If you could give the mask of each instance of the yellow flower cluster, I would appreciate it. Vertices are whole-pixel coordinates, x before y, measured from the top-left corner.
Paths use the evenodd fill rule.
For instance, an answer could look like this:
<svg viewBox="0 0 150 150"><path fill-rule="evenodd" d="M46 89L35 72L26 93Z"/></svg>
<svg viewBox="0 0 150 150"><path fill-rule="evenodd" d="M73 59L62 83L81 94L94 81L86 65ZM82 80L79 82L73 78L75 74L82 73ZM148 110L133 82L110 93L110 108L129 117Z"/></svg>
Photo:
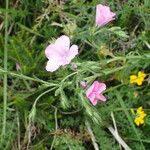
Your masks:
<svg viewBox="0 0 150 150"><path fill-rule="evenodd" d="M142 125L143 123L144 125L144 119L146 116L147 115L144 111L142 107L139 107L136 111L136 118L134 119L134 123L138 126Z"/></svg>
<svg viewBox="0 0 150 150"><path fill-rule="evenodd" d="M130 83L133 84L134 83L140 86L140 84L141 86L144 81L145 76L146 78L146 74L140 71L139 70L138 75L131 75L130 78Z"/></svg>

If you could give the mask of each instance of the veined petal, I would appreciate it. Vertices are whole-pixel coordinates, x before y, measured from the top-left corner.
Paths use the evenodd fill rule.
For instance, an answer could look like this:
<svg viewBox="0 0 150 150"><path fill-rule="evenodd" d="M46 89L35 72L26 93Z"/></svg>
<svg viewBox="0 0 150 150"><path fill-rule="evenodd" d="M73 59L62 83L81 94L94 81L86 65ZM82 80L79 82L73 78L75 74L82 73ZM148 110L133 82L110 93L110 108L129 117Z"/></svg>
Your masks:
<svg viewBox="0 0 150 150"><path fill-rule="evenodd" d="M106 90L106 84L102 83L99 83L99 86L98 93L104 92L102 91Z"/></svg>
<svg viewBox="0 0 150 150"><path fill-rule="evenodd" d="M50 44L45 50L45 54L48 59L53 58L56 56L59 56L60 55L58 49L57 48L54 44Z"/></svg>
<svg viewBox="0 0 150 150"><path fill-rule="evenodd" d="M70 44L70 40L68 36L64 35L62 35L62 36L58 38L55 42L55 44L59 50L60 53L63 54L69 52Z"/></svg>
<svg viewBox="0 0 150 150"><path fill-rule="evenodd" d="M60 60L54 59L49 59L49 61L48 61L46 66L46 70L52 72L57 70L61 65L62 64L58 61Z"/></svg>
<svg viewBox="0 0 150 150"><path fill-rule="evenodd" d="M94 81L93 85L94 83L94 87L93 91L96 92L100 93L106 89L106 85L103 83L97 82L99 81Z"/></svg>
<svg viewBox="0 0 150 150"><path fill-rule="evenodd" d="M97 104L98 100L97 99L93 99L95 100L91 102L94 106Z"/></svg>
<svg viewBox="0 0 150 150"><path fill-rule="evenodd" d="M88 96L88 97L92 104L95 105L97 104L96 95L93 93Z"/></svg>
<svg viewBox="0 0 150 150"><path fill-rule="evenodd" d="M101 94L97 95L96 94L96 98L101 101L106 101L106 97Z"/></svg>
<svg viewBox="0 0 150 150"><path fill-rule="evenodd" d="M106 18L110 17L110 12L111 12L109 7L104 5L101 5L100 3L99 10L101 12L101 16L102 15Z"/></svg>
<svg viewBox="0 0 150 150"><path fill-rule="evenodd" d="M78 46L76 45L72 45L70 48L69 54L68 55L68 59L71 61L78 53Z"/></svg>
<svg viewBox="0 0 150 150"><path fill-rule="evenodd" d="M86 93L86 95L88 98L91 93L92 93L94 88L94 84L93 84L87 89Z"/></svg>
<svg viewBox="0 0 150 150"><path fill-rule="evenodd" d="M116 15L116 13L111 12L110 15L111 17L115 17ZM114 20L116 18L111 18Z"/></svg>
<svg viewBox="0 0 150 150"><path fill-rule="evenodd" d="M98 81L94 81L93 83L94 87L93 92L98 92L99 88L99 82Z"/></svg>

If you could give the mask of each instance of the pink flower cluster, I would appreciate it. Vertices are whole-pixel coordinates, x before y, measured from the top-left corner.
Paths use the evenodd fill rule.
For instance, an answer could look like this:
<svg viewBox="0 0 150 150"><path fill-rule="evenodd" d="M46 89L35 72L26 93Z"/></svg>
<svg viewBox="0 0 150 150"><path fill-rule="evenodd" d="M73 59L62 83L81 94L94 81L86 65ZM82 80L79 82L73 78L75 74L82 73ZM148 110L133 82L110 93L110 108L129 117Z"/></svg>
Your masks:
<svg viewBox="0 0 150 150"><path fill-rule="evenodd" d="M64 35L62 35L53 43L48 46L45 51L45 54L48 59L47 65L46 66L46 70L50 72L53 72L60 68L62 66L64 66L71 63L72 59L78 54L78 47L79 46L75 45L70 46L70 40L68 36ZM106 89L106 85L103 83L97 81L93 81L95 82L87 89L86 94L87 98L90 100L93 105L96 105L98 101L106 101L106 99L102 94L102 92ZM115 19L116 14L112 12L111 12L109 7L101 4L100 4L96 6L96 26L99 27L106 25L106 24ZM80 83L82 87L86 88L86 83L85 83L81 81Z"/></svg>

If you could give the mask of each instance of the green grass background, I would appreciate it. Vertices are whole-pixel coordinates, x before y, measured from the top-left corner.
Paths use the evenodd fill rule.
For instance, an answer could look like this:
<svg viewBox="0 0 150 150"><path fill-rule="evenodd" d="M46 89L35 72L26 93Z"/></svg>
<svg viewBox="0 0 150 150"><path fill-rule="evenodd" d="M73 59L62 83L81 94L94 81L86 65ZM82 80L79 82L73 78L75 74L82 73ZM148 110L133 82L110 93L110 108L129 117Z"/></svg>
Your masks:
<svg viewBox="0 0 150 150"><path fill-rule="evenodd" d="M1 135L0 146L0 150L22 150L26 149L33 150L94 150L94 143L88 129L86 122L88 122L98 145L100 150L117 150L121 149L119 144L111 133L109 132L108 127L114 125L113 119L110 113L113 113L117 128L119 134L131 149L136 150L150 150L150 83L150 18L150 0L49 0L8 0L4 1L0 0L0 123L0 131ZM69 65L53 73L47 72L45 68L47 60L44 54L45 48L53 41L63 34L68 35L71 39L71 43L77 44L80 50L79 54L73 61L77 66L76 71ZM89 86L95 79L106 83L107 87L105 94L107 101L106 103L100 103L95 107L91 105L85 95L85 91L80 85L81 80L86 80ZM96 5L101 3L110 6L111 10L117 14L115 20L104 27L98 28L95 27L95 11ZM129 109L135 109L142 106L147 114L144 125L137 127L134 123L134 116ZM138 71L143 71L148 74L146 79L142 86L131 85L129 82L130 75L137 74ZM21 69L16 71L16 62L20 65Z"/></svg>

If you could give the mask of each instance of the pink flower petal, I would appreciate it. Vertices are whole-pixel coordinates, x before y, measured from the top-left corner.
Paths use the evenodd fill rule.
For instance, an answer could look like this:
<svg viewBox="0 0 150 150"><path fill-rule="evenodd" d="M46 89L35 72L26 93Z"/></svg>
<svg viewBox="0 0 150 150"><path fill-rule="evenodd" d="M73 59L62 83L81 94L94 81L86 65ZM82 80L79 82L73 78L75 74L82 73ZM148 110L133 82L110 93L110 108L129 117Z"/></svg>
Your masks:
<svg viewBox="0 0 150 150"><path fill-rule="evenodd" d="M110 15L111 17L115 17L116 15L116 13L111 12ZM111 18L114 20L116 18Z"/></svg>
<svg viewBox="0 0 150 150"><path fill-rule="evenodd" d="M97 102L96 98L95 100L96 95L91 93L88 97L92 104L96 104Z"/></svg>
<svg viewBox="0 0 150 150"><path fill-rule="evenodd" d="M49 59L49 61L48 61L46 66L46 70L51 72L55 71L61 66L59 62L58 64L58 61L55 59Z"/></svg>
<svg viewBox="0 0 150 150"><path fill-rule="evenodd" d="M62 57L62 66L68 65L67 64L70 64L72 59L74 58L75 56L73 57L73 54L71 54L69 51L68 54L67 54ZM72 56L71 56L72 55Z"/></svg>
<svg viewBox="0 0 150 150"><path fill-rule="evenodd" d="M68 55L68 59L71 61L78 53L78 46L76 45L72 45L70 48L69 54Z"/></svg>
<svg viewBox="0 0 150 150"><path fill-rule="evenodd" d="M105 89L106 91L106 84L102 83L99 83L98 93L100 93L104 91Z"/></svg>
<svg viewBox="0 0 150 150"><path fill-rule="evenodd" d="M97 99L101 101L106 101L106 97L101 94L100 94L96 96Z"/></svg>
<svg viewBox="0 0 150 150"><path fill-rule="evenodd" d="M57 47L53 44L51 44L46 48L45 53L45 54L48 59L52 58L56 56L59 56L60 54Z"/></svg>
<svg viewBox="0 0 150 150"><path fill-rule="evenodd" d="M99 12L99 16L100 15L104 17L106 17L104 16L108 17L110 13L110 8L107 6L100 4L96 6L98 7L97 8Z"/></svg>
<svg viewBox="0 0 150 150"><path fill-rule="evenodd" d="M63 52L68 52L70 47L70 40L68 36L63 35L61 36L56 40L55 44L62 55L63 54L65 53Z"/></svg>
<svg viewBox="0 0 150 150"><path fill-rule="evenodd" d="M94 88L94 84L93 84L87 89L86 93L86 95L88 98L91 93L92 93Z"/></svg>
<svg viewBox="0 0 150 150"><path fill-rule="evenodd" d="M96 92L100 93L104 91L105 89L106 91L106 84L98 82L99 81L94 81L93 85L94 83L94 87L93 91Z"/></svg>
<svg viewBox="0 0 150 150"><path fill-rule="evenodd" d="M93 99L95 100L90 102L95 106L97 104L98 100L97 99Z"/></svg>
<svg viewBox="0 0 150 150"><path fill-rule="evenodd" d="M94 81L93 83L94 87L93 91L96 92L99 90L100 85L98 84L101 84L97 81Z"/></svg>

